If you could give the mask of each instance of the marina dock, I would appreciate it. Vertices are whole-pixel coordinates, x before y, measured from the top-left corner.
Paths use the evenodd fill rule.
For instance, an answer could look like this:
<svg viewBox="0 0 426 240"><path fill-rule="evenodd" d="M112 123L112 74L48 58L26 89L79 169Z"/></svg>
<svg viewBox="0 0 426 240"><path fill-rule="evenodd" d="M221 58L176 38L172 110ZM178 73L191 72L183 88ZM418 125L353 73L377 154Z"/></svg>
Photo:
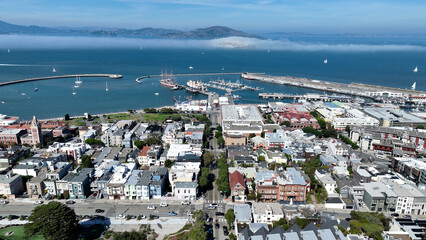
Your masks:
<svg viewBox="0 0 426 240"><path fill-rule="evenodd" d="M307 79L308 78L302 78L286 76L270 76L262 74L248 73L243 73L241 77L248 80L255 80L265 82L312 89L323 91L347 95L365 97L363 98L379 99L384 97L397 98L408 98L414 96L426 96L426 92L422 91L389 87L372 85L359 83L352 83L348 84L335 82L324 81Z"/></svg>
<svg viewBox="0 0 426 240"><path fill-rule="evenodd" d="M0 87L3 86L9 85L22 83L27 82L44 80L48 80L64 78L68 78L85 77L107 77L113 79L123 78L122 77L122 75L116 74L75 74L71 75L52 76L44 77L32 78L16 80L4 82L0 82Z"/></svg>

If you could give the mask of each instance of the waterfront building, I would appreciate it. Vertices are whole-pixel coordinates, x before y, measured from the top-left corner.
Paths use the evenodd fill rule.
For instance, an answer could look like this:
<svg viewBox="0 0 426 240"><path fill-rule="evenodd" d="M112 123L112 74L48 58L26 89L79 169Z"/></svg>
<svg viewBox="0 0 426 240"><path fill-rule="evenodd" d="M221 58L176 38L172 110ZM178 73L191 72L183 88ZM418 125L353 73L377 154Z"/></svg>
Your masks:
<svg viewBox="0 0 426 240"><path fill-rule="evenodd" d="M299 104L286 103L280 102L269 102L268 105L271 110L274 117L279 122L289 122L292 129L301 129L305 127L311 126L316 129L320 127L317 120L312 116L306 108Z"/></svg>
<svg viewBox="0 0 426 240"><path fill-rule="evenodd" d="M8 126L18 122L19 121L19 117L13 116L9 116L2 114L0 114L0 127L4 126Z"/></svg>
<svg viewBox="0 0 426 240"><path fill-rule="evenodd" d="M380 121L380 126L388 127L392 127L411 126L415 127L419 125L425 125L426 121L401 109L398 109L386 107L381 108L377 107L372 107L368 108L364 108L363 111L369 115Z"/></svg>

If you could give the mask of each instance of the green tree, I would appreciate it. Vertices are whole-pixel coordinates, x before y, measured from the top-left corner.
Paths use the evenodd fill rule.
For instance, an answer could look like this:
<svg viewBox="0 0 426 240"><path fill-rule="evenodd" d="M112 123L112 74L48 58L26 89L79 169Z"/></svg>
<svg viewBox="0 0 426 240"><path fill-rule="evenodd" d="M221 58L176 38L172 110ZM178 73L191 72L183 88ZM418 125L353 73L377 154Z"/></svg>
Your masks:
<svg viewBox="0 0 426 240"><path fill-rule="evenodd" d="M137 140L135 140L133 144L139 149L142 149L144 145L143 141Z"/></svg>
<svg viewBox="0 0 426 240"><path fill-rule="evenodd" d="M85 140L85 143L91 145L91 146L94 145L98 145L103 146L104 144L102 141L94 138L89 138Z"/></svg>
<svg viewBox="0 0 426 240"><path fill-rule="evenodd" d="M237 240L237 238L232 232L228 235L229 239L230 240Z"/></svg>
<svg viewBox="0 0 426 240"><path fill-rule="evenodd" d="M113 234L113 239L116 240L145 240L147 239L147 235L146 233L133 231L129 232L125 231L126 232L117 232Z"/></svg>
<svg viewBox="0 0 426 240"><path fill-rule="evenodd" d="M422 125L419 125L415 128L418 129L424 129L426 128Z"/></svg>
<svg viewBox="0 0 426 240"><path fill-rule="evenodd" d="M346 125L345 130L347 133L350 133L351 129L349 125Z"/></svg>
<svg viewBox="0 0 426 240"><path fill-rule="evenodd" d="M204 151L202 158L203 160L203 164L204 166L208 166L212 163L213 163L215 159L213 154L212 153L208 151Z"/></svg>
<svg viewBox="0 0 426 240"><path fill-rule="evenodd" d="M70 119L70 115L68 113L66 114L65 115L64 120L67 121L71 120Z"/></svg>
<svg viewBox="0 0 426 240"><path fill-rule="evenodd" d="M262 156L258 156L258 161L263 162L265 161L265 156L261 155Z"/></svg>
<svg viewBox="0 0 426 240"><path fill-rule="evenodd" d="M91 157L87 155L83 155L81 158L81 167L84 168L92 168L93 166L92 162Z"/></svg>
<svg viewBox="0 0 426 240"><path fill-rule="evenodd" d="M229 209L225 214L225 216L224 216L227 222L229 227L231 226L234 221L235 217L234 211L233 209Z"/></svg>
<svg viewBox="0 0 426 240"><path fill-rule="evenodd" d="M24 225L25 235L28 237L38 233L42 233L44 237L49 240L64 239L73 239L76 231L78 227L78 223L74 210L73 210L64 204L57 202L51 202L44 205L37 206L32 212L28 219L30 222Z"/></svg>
<svg viewBox="0 0 426 240"><path fill-rule="evenodd" d="M202 220L197 220L193 225L191 229L188 233L188 240L203 240L207 239L207 235L205 231L204 230L204 221Z"/></svg>
<svg viewBox="0 0 426 240"><path fill-rule="evenodd" d="M250 139L256 136L257 135L253 133L249 133L251 134L247 137Z"/></svg>
<svg viewBox="0 0 426 240"><path fill-rule="evenodd" d="M207 187L209 184L209 176L210 172L208 168L204 167L202 168L201 169L201 175L199 181L199 186L202 188Z"/></svg>
<svg viewBox="0 0 426 240"><path fill-rule="evenodd" d="M164 164L165 167L169 168L173 166L174 163L175 162L168 159L167 158Z"/></svg>
<svg viewBox="0 0 426 240"><path fill-rule="evenodd" d="M306 227L310 222L308 219L304 218L300 218L296 217L295 222L295 224L299 226L302 229Z"/></svg>

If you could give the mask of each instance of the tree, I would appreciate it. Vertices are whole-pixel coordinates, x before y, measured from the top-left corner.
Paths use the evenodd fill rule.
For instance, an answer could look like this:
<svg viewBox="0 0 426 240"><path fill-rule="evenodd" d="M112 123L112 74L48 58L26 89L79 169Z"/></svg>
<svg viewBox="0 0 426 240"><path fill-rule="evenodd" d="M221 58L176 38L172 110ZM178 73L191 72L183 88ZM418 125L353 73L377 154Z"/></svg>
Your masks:
<svg viewBox="0 0 426 240"><path fill-rule="evenodd" d="M73 210L64 204L57 202L51 202L44 205L37 206L32 212L28 219L30 222L24 225L25 235L28 237L32 236L35 234L39 233L43 234L44 238L53 240L60 239L70 239L74 238L76 231L78 227L78 223L74 210Z"/></svg>
<svg viewBox="0 0 426 240"><path fill-rule="evenodd" d="M208 168L204 167L202 168L201 169L201 175L199 181L199 186L202 188L206 187L207 185L208 187L209 181L209 176L210 172Z"/></svg>
<svg viewBox="0 0 426 240"><path fill-rule="evenodd" d="M345 130L347 133L350 133L351 129L349 125L346 125Z"/></svg>
<svg viewBox="0 0 426 240"><path fill-rule="evenodd" d="M422 125L419 125L415 128L418 129L424 129L426 128Z"/></svg>
<svg viewBox="0 0 426 240"><path fill-rule="evenodd" d="M252 133L250 133L248 137L250 139L256 136L256 134Z"/></svg>
<svg viewBox="0 0 426 240"><path fill-rule="evenodd" d="M143 142L139 140L135 140L134 143L135 146L139 148L137 149L142 149L144 145L143 146Z"/></svg>
<svg viewBox="0 0 426 240"><path fill-rule="evenodd" d="M175 162L168 159L167 158L164 164L165 167L170 168L173 166L174 163Z"/></svg>
<svg viewBox="0 0 426 240"><path fill-rule="evenodd" d="M102 141L94 138L89 138L85 140L85 143L90 145L93 146L91 145L96 145L103 146L104 144Z"/></svg>
<svg viewBox="0 0 426 240"><path fill-rule="evenodd" d="M230 240L237 240L237 238L232 232L228 235L229 239Z"/></svg>
<svg viewBox="0 0 426 240"><path fill-rule="evenodd" d="M205 166L209 166L215 159L214 160L214 155L210 153L212 152L207 151L204 151L204 153L202 157L203 161L203 165Z"/></svg>
<svg viewBox="0 0 426 240"><path fill-rule="evenodd" d="M67 121L71 120L70 119L70 115L68 113L66 114L65 115L64 120Z"/></svg>
<svg viewBox="0 0 426 240"><path fill-rule="evenodd" d="M84 168L92 168L93 166L92 162L91 157L87 155L83 155L81 158L81 167Z"/></svg>
<svg viewBox="0 0 426 240"><path fill-rule="evenodd" d="M295 222L295 224L299 226L302 229L306 227L310 222L308 219L304 218L300 218L296 217Z"/></svg>
<svg viewBox="0 0 426 240"><path fill-rule="evenodd" d="M207 239L207 235L205 231L204 230L204 221L202 220L197 220L193 225L191 229L188 233L188 240L203 240Z"/></svg>
<svg viewBox="0 0 426 240"><path fill-rule="evenodd" d="M263 162L265 161L265 156L261 155L262 156L258 156L258 161Z"/></svg>
<svg viewBox="0 0 426 240"><path fill-rule="evenodd" d="M229 227L231 226L234 221L235 217L234 211L233 209L229 209L225 214L225 216L224 216L227 222Z"/></svg>

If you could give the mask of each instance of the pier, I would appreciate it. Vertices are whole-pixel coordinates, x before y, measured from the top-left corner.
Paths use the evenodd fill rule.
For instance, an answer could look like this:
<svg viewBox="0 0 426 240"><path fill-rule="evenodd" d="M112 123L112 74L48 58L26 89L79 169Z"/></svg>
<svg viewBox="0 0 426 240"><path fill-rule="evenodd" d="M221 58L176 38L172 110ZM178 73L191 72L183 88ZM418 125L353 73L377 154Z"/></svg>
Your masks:
<svg viewBox="0 0 426 240"><path fill-rule="evenodd" d="M199 73L181 74L177 74L169 75L174 77L185 76L212 76L229 75L240 75L240 76L244 73L225 73L221 72L223 73ZM163 77L167 75L158 74L160 75L149 75L143 76L136 78L136 82L138 83L142 83L142 81L141 80L149 78L152 78Z"/></svg>
<svg viewBox="0 0 426 240"><path fill-rule="evenodd" d="M16 80L4 82L0 82L0 87L3 86L9 85L22 83L27 82L44 80L48 80L64 78L68 78L85 77L107 77L113 79L123 78L122 77L122 75L116 74L75 74L71 75L52 76L44 77L32 78Z"/></svg>
<svg viewBox="0 0 426 240"><path fill-rule="evenodd" d="M412 96L426 96L426 92L422 91L406 89L388 87L357 83L352 83L348 84L335 82L324 81L307 79L308 78L302 78L286 76L268 76L263 74L249 73L243 73L241 77L248 80L255 80L265 82L312 89L322 91L354 96L358 96L366 98L376 99L385 98L408 98Z"/></svg>
<svg viewBox="0 0 426 240"><path fill-rule="evenodd" d="M350 97L344 96L326 95L312 94L296 95L292 94L272 93L259 93L259 98L268 99L302 99L312 101L335 101L335 100L339 101L348 102L353 99Z"/></svg>

